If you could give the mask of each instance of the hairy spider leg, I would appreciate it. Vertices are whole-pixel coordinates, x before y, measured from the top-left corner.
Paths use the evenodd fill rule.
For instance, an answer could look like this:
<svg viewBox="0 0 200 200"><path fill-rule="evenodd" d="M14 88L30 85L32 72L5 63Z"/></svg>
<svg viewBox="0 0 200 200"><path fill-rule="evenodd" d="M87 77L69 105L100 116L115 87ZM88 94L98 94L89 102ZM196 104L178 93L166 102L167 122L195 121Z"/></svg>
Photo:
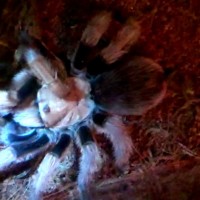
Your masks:
<svg viewBox="0 0 200 200"><path fill-rule="evenodd" d="M8 91L0 91L0 107L1 109L0 114L3 116L8 114L12 112L15 107L22 103L23 104L25 100L29 97L36 95L37 89L38 91L39 86L35 78L31 75L30 71L26 70L22 70L14 76L11 82L11 84Z"/></svg>
<svg viewBox="0 0 200 200"><path fill-rule="evenodd" d="M30 199L35 200L43 199L42 198L42 193L48 188L46 187L51 179L55 173L56 169L63 160L70 147L71 138L70 137L68 134L62 133L64 134L61 134L60 138L57 143L49 153L47 154L46 155L40 164L37 170L37 173L34 178L32 185L32 189L30 192Z"/></svg>
<svg viewBox="0 0 200 200"><path fill-rule="evenodd" d="M139 23L132 18L130 16L122 26L121 28L114 37L105 48L103 48L95 58L88 63L87 68L87 73L91 76L96 76L99 74L115 69L116 66L112 64L119 60L123 55L127 53L131 46L135 44L137 41L140 35L140 27Z"/></svg>
<svg viewBox="0 0 200 200"><path fill-rule="evenodd" d="M104 12L101 12L91 19L87 26L83 32L80 43L79 43L77 48L72 59L72 73L74 72L79 74L85 68L87 64L87 59L89 54L90 55L92 53L93 49L93 47L95 47L100 40L102 36L107 30L109 26L112 19L112 13L107 11L102 11Z"/></svg>
<svg viewBox="0 0 200 200"><path fill-rule="evenodd" d="M100 150L94 140L90 129L87 125L83 125L78 129L77 133L77 137L76 141L81 151L81 154L78 178L78 186L80 193L81 200L91 200L93 199L92 194L94 192L94 188L92 188L92 184L94 180L95 176L95 174L99 172L102 167L103 163L102 155Z"/></svg>
<svg viewBox="0 0 200 200"><path fill-rule="evenodd" d="M14 76L11 83L10 90L13 90L17 92L17 94L16 95L19 102L23 102L26 98L32 95L36 96L37 91L39 88L40 87L39 84L36 79L33 75L30 70L26 69L24 69L22 70Z"/></svg>
<svg viewBox="0 0 200 200"><path fill-rule="evenodd" d="M138 22L136 21L131 17L127 19L127 20L120 30L119 30L114 38L107 47L102 50L100 54L107 64L111 64L115 62L120 58L126 53L127 53L130 47L136 43L140 35L140 26Z"/></svg>
<svg viewBox="0 0 200 200"><path fill-rule="evenodd" d="M3 134L2 138L2 142L8 147L1 151L0 152L1 159L0 168L0 180L4 180L4 179L14 175L18 175L23 172L23 176L34 172L42 158L55 142L55 140L51 133L50 135L47 130L33 130L22 127L13 122L10 122L3 128L2 133Z"/></svg>
<svg viewBox="0 0 200 200"><path fill-rule="evenodd" d="M133 150L133 145L132 140L130 136L131 131L130 127L126 126L123 122L121 116L113 115L108 115L104 112L98 112L93 114L93 122L95 123L95 127L98 133L104 134L111 142L113 146L114 155L115 159L115 165L117 169L117 170L124 171L126 170L129 164L129 160L132 154Z"/></svg>

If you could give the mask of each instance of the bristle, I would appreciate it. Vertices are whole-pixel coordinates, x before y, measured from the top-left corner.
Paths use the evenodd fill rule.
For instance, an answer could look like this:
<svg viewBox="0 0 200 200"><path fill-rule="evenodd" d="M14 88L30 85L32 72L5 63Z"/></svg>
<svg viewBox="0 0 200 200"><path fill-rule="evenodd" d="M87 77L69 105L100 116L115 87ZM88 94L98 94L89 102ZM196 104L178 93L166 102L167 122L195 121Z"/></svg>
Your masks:
<svg viewBox="0 0 200 200"><path fill-rule="evenodd" d="M73 147L72 143L70 143L71 140L69 135L64 133L61 136L56 145L55 143L55 139L57 142L57 138L55 132L52 139L51 137L52 142L54 142L54 145L53 150L51 147L51 153L46 154L46 155L40 164L40 165L34 178L32 185L32 189L30 194L30 198L34 200L36 199L40 199L42 195L42 193L46 191L48 184L53 178L56 172L56 169L65 158L66 156ZM49 135L52 136L52 135L53 134ZM45 132L46 134L46 129Z"/></svg>
<svg viewBox="0 0 200 200"><path fill-rule="evenodd" d="M130 157L132 153L133 149L133 145L132 140L129 134L130 134L130 127L125 126L122 121L121 117L117 116L111 116L113 117L109 117L103 126L104 127L97 127L97 131L105 134L105 135L111 142L113 146L115 161L115 165L118 169L123 170L125 166L126 167L128 166Z"/></svg>
<svg viewBox="0 0 200 200"><path fill-rule="evenodd" d="M92 18L92 19L88 24L82 35L81 41L86 45L90 47L92 47L96 46L102 36L106 31L107 30L112 18L112 13L110 12L104 11Z"/></svg>
<svg viewBox="0 0 200 200"><path fill-rule="evenodd" d="M15 122L17 122L21 125L27 127L42 127L44 126L41 120L37 107L31 107L22 109L16 111L13 118Z"/></svg>
<svg viewBox="0 0 200 200"><path fill-rule="evenodd" d="M118 60L123 55L128 52L129 48L138 40L140 33L140 27L138 23L134 19L130 18L129 18L126 23L122 28L117 34L116 36L106 48L102 50L101 54L104 59L107 63L107 64L111 64Z"/></svg>
<svg viewBox="0 0 200 200"><path fill-rule="evenodd" d="M101 169L103 162L100 151L96 144L94 142L81 148L81 152L82 154L80 164L80 171L78 179L78 183L83 186L89 184L91 180L92 182L93 176L93 175Z"/></svg>
<svg viewBox="0 0 200 200"><path fill-rule="evenodd" d="M110 12L104 11L94 16L88 24L83 33L82 36L81 40L76 49L74 55L72 59L72 65L71 69L72 73L78 74L84 76L85 76L85 69L87 65L87 63L94 51L92 47L96 46L99 41L100 41L102 36L106 31L107 30L112 19L112 16Z"/></svg>
<svg viewBox="0 0 200 200"><path fill-rule="evenodd" d="M102 167L104 161L103 153L98 147L96 143L93 138L92 133L89 127L85 124L84 125L80 127L77 131L75 135L75 141L77 145L80 149L81 150L81 154L79 168L78 181L78 186L80 193L81 200L87 199L89 200L90 198L90 194L91 194L93 190L91 190L92 184L94 180L96 173L98 173Z"/></svg>
<svg viewBox="0 0 200 200"><path fill-rule="evenodd" d="M42 161L37 171L37 173L34 178L32 185L32 190L30 195L32 196L32 199L40 199L42 195L42 193L46 191L47 187L47 186L49 182L53 176L55 172L55 170L58 166L60 164L60 160L57 156L53 156L55 155L49 153L49 154L46 155Z"/></svg>
<svg viewBox="0 0 200 200"><path fill-rule="evenodd" d="M102 159L100 150L94 142L93 142L83 146L81 148L81 153L80 168L78 178L78 184L80 192L81 198L82 200L86 199L90 199L90 196L93 191L91 188L95 176L97 172L99 172L101 168L103 163L103 159Z"/></svg>

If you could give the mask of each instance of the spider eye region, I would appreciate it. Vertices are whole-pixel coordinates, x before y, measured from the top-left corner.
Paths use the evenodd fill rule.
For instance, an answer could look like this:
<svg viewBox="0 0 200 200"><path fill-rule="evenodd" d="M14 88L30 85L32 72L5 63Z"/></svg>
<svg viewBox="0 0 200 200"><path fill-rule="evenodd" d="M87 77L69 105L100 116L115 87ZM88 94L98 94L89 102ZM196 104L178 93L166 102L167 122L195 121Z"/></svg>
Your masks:
<svg viewBox="0 0 200 200"><path fill-rule="evenodd" d="M66 89L70 91L66 95L61 97L54 93L48 85L44 86L38 91L37 98L39 109L40 115L46 127L57 128L64 128L73 125L82 121L90 115L94 107L94 103L89 97L90 87L89 83L78 78L70 78L66 83Z"/></svg>

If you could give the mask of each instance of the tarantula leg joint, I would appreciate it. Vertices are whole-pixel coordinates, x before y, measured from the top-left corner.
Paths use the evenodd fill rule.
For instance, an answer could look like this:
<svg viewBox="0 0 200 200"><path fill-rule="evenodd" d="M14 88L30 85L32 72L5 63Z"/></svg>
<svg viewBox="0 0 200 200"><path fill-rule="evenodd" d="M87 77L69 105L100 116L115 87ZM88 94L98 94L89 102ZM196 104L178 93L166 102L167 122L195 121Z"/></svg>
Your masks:
<svg viewBox="0 0 200 200"><path fill-rule="evenodd" d="M62 134L62 135L59 141L56 145L52 150L52 153L58 156L59 157L61 157L65 150L69 145L71 140L70 136L66 134Z"/></svg>
<svg viewBox="0 0 200 200"><path fill-rule="evenodd" d="M90 129L86 126L81 126L78 131L78 134L80 139L81 145L87 145L91 143L92 142L94 142L93 138L90 132Z"/></svg>

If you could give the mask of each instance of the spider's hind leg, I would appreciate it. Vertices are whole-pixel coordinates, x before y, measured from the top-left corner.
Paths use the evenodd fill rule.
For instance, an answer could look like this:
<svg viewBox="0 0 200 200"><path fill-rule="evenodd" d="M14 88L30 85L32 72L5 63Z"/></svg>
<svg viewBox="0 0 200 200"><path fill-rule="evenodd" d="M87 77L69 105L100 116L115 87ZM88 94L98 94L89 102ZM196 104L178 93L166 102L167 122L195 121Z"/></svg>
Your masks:
<svg viewBox="0 0 200 200"><path fill-rule="evenodd" d="M118 170L123 172L124 171L128 168L129 164L129 160L133 152L133 145L131 137L129 136L131 129L122 122L122 118L120 116L114 115L109 115L104 112L98 112L93 114L93 122L94 122L96 126L95 127L97 130L97 132L104 133L106 137L110 140L113 146L114 155L115 159L115 165L117 169Z"/></svg>
<svg viewBox="0 0 200 200"><path fill-rule="evenodd" d="M95 174L99 172L102 166L103 162L102 155L99 148L98 147L93 138L91 131L89 127L85 125L82 125L78 130L77 135L78 135L77 139L77 143L80 148L81 152L80 164L79 169L80 167L78 178L78 185L80 193L81 200L88 200L93 199L93 195L95 190L92 186L92 182L94 181Z"/></svg>

